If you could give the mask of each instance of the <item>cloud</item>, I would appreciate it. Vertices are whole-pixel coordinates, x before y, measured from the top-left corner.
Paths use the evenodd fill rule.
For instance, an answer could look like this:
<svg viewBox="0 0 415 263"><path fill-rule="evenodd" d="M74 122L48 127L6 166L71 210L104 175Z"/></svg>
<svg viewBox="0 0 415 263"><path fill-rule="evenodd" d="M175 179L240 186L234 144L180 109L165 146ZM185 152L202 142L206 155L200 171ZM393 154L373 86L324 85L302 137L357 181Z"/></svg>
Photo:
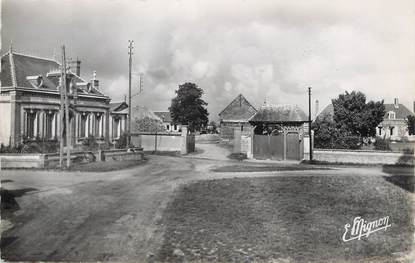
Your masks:
<svg viewBox="0 0 415 263"><path fill-rule="evenodd" d="M24 0L18 1L4 0L2 10L2 47L6 46L12 38L16 47L48 56L64 42L67 47L69 54L82 60L82 73L88 80L93 70L97 70L102 89L116 100L122 100L128 89L128 68L127 39L135 40L133 60L133 94L138 91L138 74L143 73L144 92L134 98L134 105L139 104L155 110L166 110L179 84L189 81L195 82L205 90L205 99L209 104L208 108L213 118L238 94L242 93L255 105L260 106L265 99L273 103L293 103L307 109L306 88L313 86L313 96L319 100L322 107L332 98L345 90L359 89L375 100L384 98L390 103L396 96L409 106L414 99L415 67L415 3L410 0L403 0L398 2L373 0L363 1L318 0L302 1L277 1L229 0L195 1L191 0L169 1L156 0L140 1L100 1L96 0L80 1Z"/></svg>

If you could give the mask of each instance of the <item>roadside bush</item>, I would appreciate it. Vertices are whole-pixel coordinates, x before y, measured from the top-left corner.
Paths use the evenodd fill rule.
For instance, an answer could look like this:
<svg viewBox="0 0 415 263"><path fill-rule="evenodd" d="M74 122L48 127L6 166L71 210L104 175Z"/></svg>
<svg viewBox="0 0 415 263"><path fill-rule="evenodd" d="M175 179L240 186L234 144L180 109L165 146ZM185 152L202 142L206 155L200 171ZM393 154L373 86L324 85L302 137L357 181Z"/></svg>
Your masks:
<svg viewBox="0 0 415 263"><path fill-rule="evenodd" d="M115 146L115 148L120 149L125 149L127 146L127 135L128 134L124 133L119 137L118 141L116 141Z"/></svg>
<svg viewBox="0 0 415 263"><path fill-rule="evenodd" d="M3 143L0 146L0 153L20 153L22 152L23 144L20 144L16 147L5 146Z"/></svg>
<svg viewBox="0 0 415 263"><path fill-rule="evenodd" d="M84 150L90 151L94 151L98 149L99 146L94 136L90 135L82 142L82 143Z"/></svg>
<svg viewBox="0 0 415 263"><path fill-rule="evenodd" d="M375 150L382 150L386 151L391 150L390 145L390 140L388 139L383 138L379 137L376 137L376 140L374 144Z"/></svg>

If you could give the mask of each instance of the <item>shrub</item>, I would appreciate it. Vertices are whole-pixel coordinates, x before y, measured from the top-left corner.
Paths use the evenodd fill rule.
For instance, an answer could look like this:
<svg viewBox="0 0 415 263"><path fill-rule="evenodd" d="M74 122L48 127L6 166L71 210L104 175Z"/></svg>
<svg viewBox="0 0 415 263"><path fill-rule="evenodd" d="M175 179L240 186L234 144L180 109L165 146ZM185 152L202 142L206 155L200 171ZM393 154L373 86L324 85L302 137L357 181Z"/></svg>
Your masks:
<svg viewBox="0 0 415 263"><path fill-rule="evenodd" d="M128 134L124 133L119 137L118 141L116 141L115 146L115 148L119 149L123 149L127 148L127 135Z"/></svg>
<svg viewBox="0 0 415 263"><path fill-rule="evenodd" d="M377 137L375 142L374 144L375 150L391 150L390 145L390 140L385 138Z"/></svg>
<svg viewBox="0 0 415 263"><path fill-rule="evenodd" d="M98 144L96 141L95 137L91 135L89 135L82 143L84 150L93 151L97 150L99 145Z"/></svg>

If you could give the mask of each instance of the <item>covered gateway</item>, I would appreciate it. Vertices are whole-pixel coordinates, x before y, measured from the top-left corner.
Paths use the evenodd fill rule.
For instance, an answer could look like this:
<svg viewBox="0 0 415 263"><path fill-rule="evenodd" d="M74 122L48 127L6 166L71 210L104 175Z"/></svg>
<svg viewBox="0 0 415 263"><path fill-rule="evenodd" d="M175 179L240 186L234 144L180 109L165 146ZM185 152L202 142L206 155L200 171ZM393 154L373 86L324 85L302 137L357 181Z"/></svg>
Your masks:
<svg viewBox="0 0 415 263"><path fill-rule="evenodd" d="M307 121L307 116L297 105L263 105L255 115L250 118L249 123L254 126L252 152L254 158L259 159L290 160L302 160L304 155L304 145L303 141L304 133L304 125Z"/></svg>

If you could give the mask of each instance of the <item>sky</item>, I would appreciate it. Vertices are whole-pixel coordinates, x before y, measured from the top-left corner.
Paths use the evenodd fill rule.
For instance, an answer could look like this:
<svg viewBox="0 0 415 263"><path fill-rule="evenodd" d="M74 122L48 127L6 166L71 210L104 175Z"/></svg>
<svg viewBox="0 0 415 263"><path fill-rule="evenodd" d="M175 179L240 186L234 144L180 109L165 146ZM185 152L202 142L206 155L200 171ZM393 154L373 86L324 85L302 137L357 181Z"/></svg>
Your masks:
<svg viewBox="0 0 415 263"><path fill-rule="evenodd" d="M393 98L397 98L412 111L415 98L415 0L392 1L388 0L298 0L294 1L228 0L147 0L143 1L115 0L2 0L1 15L1 43L2 53L6 52L12 40L14 50L43 57L60 57L60 48L64 43L69 57L81 59L81 76L87 80L92 79L92 72L96 70L101 90L115 101L121 101L128 92L128 40L134 40L133 59L133 94L138 93L139 73L143 73L143 92L133 98L133 106L145 106L155 111L167 110L180 84L193 82L203 89L211 119L218 120L217 114L241 92L255 107L260 107L265 101L269 104L296 104L307 111L308 107L307 87L312 86L313 113L315 99L319 100L320 110L341 93L346 91L359 90L366 94L369 100L385 99L385 103L393 103Z"/></svg>

